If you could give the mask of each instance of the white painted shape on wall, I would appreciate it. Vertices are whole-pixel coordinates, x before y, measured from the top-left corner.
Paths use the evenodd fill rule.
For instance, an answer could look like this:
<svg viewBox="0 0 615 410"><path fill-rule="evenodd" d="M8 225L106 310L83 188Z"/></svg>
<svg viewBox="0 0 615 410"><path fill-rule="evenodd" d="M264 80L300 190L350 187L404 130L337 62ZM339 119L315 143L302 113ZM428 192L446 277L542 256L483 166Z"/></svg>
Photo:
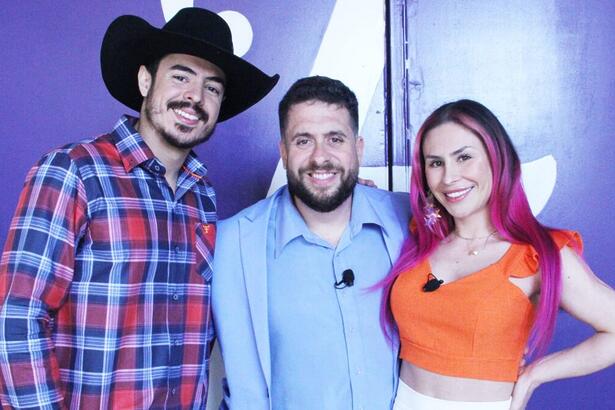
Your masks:
<svg viewBox="0 0 615 410"><path fill-rule="evenodd" d="M359 129L365 119L372 97L380 79L384 65L385 54L384 21L384 6L381 0L338 0L335 5L321 44L320 48L311 71L311 75L323 75L340 80L350 88L356 95L359 102Z"/></svg>
<svg viewBox="0 0 615 410"><path fill-rule="evenodd" d="M161 0L161 5L165 20L167 23L180 9L188 7L194 7L194 0Z"/></svg>
<svg viewBox="0 0 615 410"><path fill-rule="evenodd" d="M557 163L555 159L552 155L547 155L536 160L522 164L522 180L523 186L529 201L530 207L534 215L538 215L543 210L552 194L557 180Z"/></svg>
<svg viewBox="0 0 615 410"><path fill-rule="evenodd" d="M283 167L283 164L280 158L277 165L276 169L272 178L270 186L267 195L267 197L274 193L276 190L287 183L286 173Z"/></svg>
<svg viewBox="0 0 615 410"><path fill-rule="evenodd" d="M234 50L234 55L241 57L247 53L252 45L253 37L253 29L248 19L242 14L236 11L230 10L226 10L217 14L226 21L230 28L232 35Z"/></svg>

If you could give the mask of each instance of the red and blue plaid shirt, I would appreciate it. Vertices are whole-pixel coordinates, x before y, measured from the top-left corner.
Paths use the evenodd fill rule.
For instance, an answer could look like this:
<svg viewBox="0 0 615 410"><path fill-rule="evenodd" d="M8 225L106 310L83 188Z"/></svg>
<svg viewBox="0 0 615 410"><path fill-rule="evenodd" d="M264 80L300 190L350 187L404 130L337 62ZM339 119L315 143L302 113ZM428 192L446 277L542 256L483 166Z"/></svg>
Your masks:
<svg viewBox="0 0 615 410"><path fill-rule="evenodd" d="M29 173L10 227L0 267L0 358L3 404L18 407L107 409L112 408L204 408L207 394L208 362L214 335L210 304L210 284L216 221L215 193L206 178L206 168L191 152L178 176L176 192L172 191L164 177L165 169L133 127L135 119L123 116L112 132L90 141L71 145L48 153Z"/></svg>

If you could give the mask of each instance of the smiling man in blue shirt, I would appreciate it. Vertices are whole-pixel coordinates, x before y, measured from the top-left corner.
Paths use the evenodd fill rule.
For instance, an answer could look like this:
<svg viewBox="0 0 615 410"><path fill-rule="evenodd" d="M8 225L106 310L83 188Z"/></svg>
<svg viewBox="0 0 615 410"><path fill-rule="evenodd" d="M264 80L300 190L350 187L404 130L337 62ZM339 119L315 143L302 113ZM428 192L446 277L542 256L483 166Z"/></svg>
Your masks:
<svg viewBox="0 0 615 410"><path fill-rule="evenodd" d="M224 403L233 410L250 409L390 409L397 381L397 346L387 342L379 326L380 292L367 289L386 275L397 256L407 228L409 213L407 196L356 184L364 140L358 134L358 104L354 93L339 81L323 77L307 77L296 82L281 101L279 109L281 134L280 150L289 183L273 195L219 224L212 286L214 318L225 364L228 387Z"/></svg>

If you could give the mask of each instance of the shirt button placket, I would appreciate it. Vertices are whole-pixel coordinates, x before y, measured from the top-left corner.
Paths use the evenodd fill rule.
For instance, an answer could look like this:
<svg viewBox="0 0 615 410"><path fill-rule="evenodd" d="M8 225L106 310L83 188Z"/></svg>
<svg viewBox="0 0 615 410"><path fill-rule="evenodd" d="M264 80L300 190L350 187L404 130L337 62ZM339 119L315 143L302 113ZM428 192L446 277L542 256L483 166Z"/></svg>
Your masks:
<svg viewBox="0 0 615 410"><path fill-rule="evenodd" d="M174 287L170 287L169 290L169 294L171 298L173 301L177 301L179 298L179 296L176 288Z"/></svg>
<svg viewBox="0 0 615 410"><path fill-rule="evenodd" d="M337 291L340 309L342 314L347 347L349 364L353 374L351 378L352 383L362 387L365 381L363 371L361 364L363 360L360 337L356 333L359 329L356 301L353 295L354 289L351 285ZM334 268L337 279L338 274L349 268L349 264L341 254L336 253L334 260ZM360 402L363 398L361 394L357 392L353 392L353 400Z"/></svg>

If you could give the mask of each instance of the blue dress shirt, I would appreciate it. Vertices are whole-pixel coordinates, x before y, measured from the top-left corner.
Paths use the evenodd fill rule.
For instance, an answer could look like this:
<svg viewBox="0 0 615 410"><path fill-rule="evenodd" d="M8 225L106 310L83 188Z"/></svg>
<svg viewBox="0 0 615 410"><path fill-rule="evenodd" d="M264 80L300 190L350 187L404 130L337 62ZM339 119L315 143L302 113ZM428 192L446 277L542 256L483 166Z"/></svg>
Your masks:
<svg viewBox="0 0 615 410"><path fill-rule="evenodd" d="M383 237L385 227L366 199L362 187L354 192L350 222L336 248L311 232L293 204L290 194L286 191L280 196L276 209L271 214L268 227L267 250L268 309L271 361L271 401L274 409L296 409L369 410L390 409L397 377L397 353L386 340L380 328L379 315L381 292L367 290L390 271L391 263ZM355 277L354 286L336 289L333 284L342 278L342 272L351 268Z"/></svg>

